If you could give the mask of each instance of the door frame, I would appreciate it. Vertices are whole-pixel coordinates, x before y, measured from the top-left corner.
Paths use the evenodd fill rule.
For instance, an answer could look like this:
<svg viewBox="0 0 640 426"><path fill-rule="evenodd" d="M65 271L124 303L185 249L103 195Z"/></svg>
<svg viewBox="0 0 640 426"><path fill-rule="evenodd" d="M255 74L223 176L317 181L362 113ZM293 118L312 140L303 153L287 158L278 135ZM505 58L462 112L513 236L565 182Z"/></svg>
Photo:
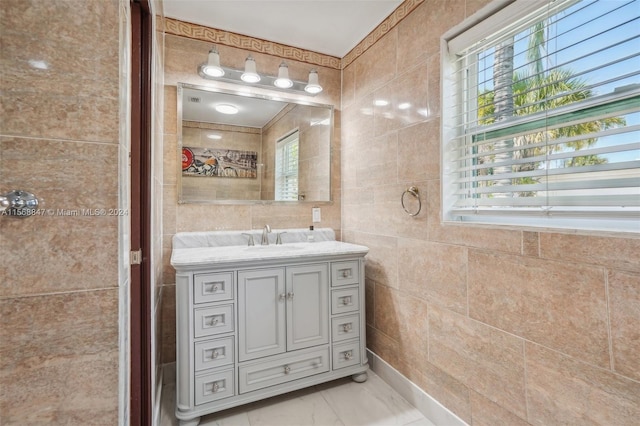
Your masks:
<svg viewBox="0 0 640 426"><path fill-rule="evenodd" d="M132 253L141 249L140 263L131 262L130 269L130 395L129 425L134 426L144 426L152 424L153 391L152 387L151 284L150 250L151 242L151 145L152 42L152 16L149 0L130 0L131 21L131 126L130 169L130 248Z"/></svg>

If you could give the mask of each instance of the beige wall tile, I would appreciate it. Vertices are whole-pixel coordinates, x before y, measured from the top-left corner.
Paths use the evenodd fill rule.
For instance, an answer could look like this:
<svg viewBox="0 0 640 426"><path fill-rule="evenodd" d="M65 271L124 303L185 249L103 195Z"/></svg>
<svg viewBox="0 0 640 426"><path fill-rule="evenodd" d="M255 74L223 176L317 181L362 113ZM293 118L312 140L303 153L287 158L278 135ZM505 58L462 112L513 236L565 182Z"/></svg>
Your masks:
<svg viewBox="0 0 640 426"><path fill-rule="evenodd" d="M467 273L466 269L467 259L467 252L465 248L409 239L401 239L398 243L398 278L400 290L465 315L467 311Z"/></svg>
<svg viewBox="0 0 640 426"><path fill-rule="evenodd" d="M526 417L524 378L524 341L516 337L452 312L430 305L429 314L429 361L467 386L509 410L522 418Z"/></svg>
<svg viewBox="0 0 640 426"><path fill-rule="evenodd" d="M427 393L467 423L471 425L471 414L470 391L468 387L428 361L417 367L410 367L405 364L401 370L403 374Z"/></svg>
<svg viewBox="0 0 640 426"><path fill-rule="evenodd" d="M614 371L631 378L640 381L640 274L617 271L609 271L608 276L609 309L611 318L611 329Z"/></svg>
<svg viewBox="0 0 640 426"><path fill-rule="evenodd" d="M366 257L365 268L367 278L389 287L398 288L397 274L398 264L398 242L397 238L358 232L350 235L349 241L369 247L369 251Z"/></svg>
<svg viewBox="0 0 640 426"><path fill-rule="evenodd" d="M46 364L55 360L116 351L118 347L118 289L111 289L102 291L78 292L54 295L1 299L0 304L0 339L3 343L0 358L0 369L4 374L12 374L14 378L21 373L26 373L41 364Z"/></svg>
<svg viewBox="0 0 640 426"><path fill-rule="evenodd" d="M3 235L0 253L4 266L0 271L0 296L8 297L93 289L113 288L118 286L118 267L106 267L106 265L118 265L118 246L117 242L118 218L114 216L36 216L26 219L0 220L0 231ZM20 238L13 238L8 235L20 235Z"/></svg>
<svg viewBox="0 0 640 426"><path fill-rule="evenodd" d="M422 62L406 72L400 73L390 82L373 93L374 101L385 101L386 105L374 105L374 132L375 136L383 135L387 133L425 120L427 113L427 89L428 75L426 63Z"/></svg>
<svg viewBox="0 0 640 426"><path fill-rule="evenodd" d="M484 253L473 250L469 254L469 315L476 319L527 339L558 350L588 362L605 368L609 367L606 300L603 270L599 268L519 257Z"/></svg>
<svg viewBox="0 0 640 426"><path fill-rule="evenodd" d="M540 233L540 249L541 257L557 260L602 265L623 270L640 271L640 239L634 238L621 238L553 233Z"/></svg>
<svg viewBox="0 0 640 426"><path fill-rule="evenodd" d="M398 369L402 357L399 354L397 341L377 330L373 327L367 326L366 333L367 348L382 358L388 363Z"/></svg>
<svg viewBox="0 0 640 426"><path fill-rule="evenodd" d="M82 425L110 426L118 423L118 349L111 349L88 355L79 355L51 358L44 360L37 358L32 360L29 366L18 371L5 371L0 376L0 420L3 426L42 425Z"/></svg>
<svg viewBox="0 0 640 426"><path fill-rule="evenodd" d="M396 62L397 30L393 29L351 64L354 68L355 92L356 99L359 99L379 88L394 78L396 74Z"/></svg>
<svg viewBox="0 0 640 426"><path fill-rule="evenodd" d="M397 160L398 140L397 133L391 133L385 135L372 138L369 142L367 148L359 152L359 157L356 170L357 187L376 187L388 182L390 178L395 180L397 173Z"/></svg>
<svg viewBox="0 0 640 426"><path fill-rule="evenodd" d="M429 20L430 10L430 2L426 1L418 6L406 17L398 25L398 38L397 61L399 70L406 69L420 62L425 61L429 54L439 48L438 35L434 35L425 24Z"/></svg>
<svg viewBox="0 0 640 426"><path fill-rule="evenodd" d="M525 426L529 424L527 421L506 410L499 405L486 398L477 392L471 391L470 394L472 420L470 423L475 426L495 426L499 425L512 426Z"/></svg>
<svg viewBox="0 0 640 426"><path fill-rule="evenodd" d="M355 65L351 64L342 70L342 81L341 104L342 108L346 108L350 106L354 102L355 98Z"/></svg>
<svg viewBox="0 0 640 426"><path fill-rule="evenodd" d="M411 182L419 180L434 179L438 179L440 175L440 155L439 120L432 120L401 129L398 136L398 179L401 181L407 181Z"/></svg>
<svg viewBox="0 0 640 426"><path fill-rule="evenodd" d="M79 210L78 215L89 215L79 209L114 209L118 207L118 161L118 145L106 144L9 137L1 137L0 142L0 167L3 186L28 190L36 195L42 203L41 208L54 210L42 212L48 217L63 216L57 210Z"/></svg>
<svg viewBox="0 0 640 426"><path fill-rule="evenodd" d="M579 425L634 425L640 417L640 383L622 377L605 370L588 365L532 343L526 343L527 393L529 422L534 425L564 424Z"/></svg>

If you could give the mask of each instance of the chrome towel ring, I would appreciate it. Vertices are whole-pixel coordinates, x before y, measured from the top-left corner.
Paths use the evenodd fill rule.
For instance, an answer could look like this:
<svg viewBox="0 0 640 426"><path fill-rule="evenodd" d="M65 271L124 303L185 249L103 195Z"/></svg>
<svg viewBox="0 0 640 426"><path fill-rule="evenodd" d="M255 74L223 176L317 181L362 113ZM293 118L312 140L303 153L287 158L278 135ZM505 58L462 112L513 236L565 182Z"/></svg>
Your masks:
<svg viewBox="0 0 640 426"><path fill-rule="evenodd" d="M404 210L408 215L412 216L416 216L420 213L421 209L421 202L418 188L414 186L411 186L404 191L401 197L401 203ZM409 194L416 198L418 202L418 208L416 212L414 213L410 213L405 206L405 195L406 195Z"/></svg>

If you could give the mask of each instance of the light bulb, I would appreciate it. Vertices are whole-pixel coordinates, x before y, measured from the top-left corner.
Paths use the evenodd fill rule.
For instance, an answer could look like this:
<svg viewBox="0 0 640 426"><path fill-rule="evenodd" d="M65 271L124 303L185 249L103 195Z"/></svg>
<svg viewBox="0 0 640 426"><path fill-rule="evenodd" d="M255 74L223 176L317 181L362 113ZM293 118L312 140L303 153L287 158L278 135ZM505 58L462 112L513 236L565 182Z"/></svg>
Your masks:
<svg viewBox="0 0 640 426"><path fill-rule="evenodd" d="M224 70L220 66L219 54L215 47L210 50L208 57L208 61L206 65L202 68L202 72L208 76L213 77L220 77L224 75Z"/></svg>
<svg viewBox="0 0 640 426"><path fill-rule="evenodd" d="M305 91L311 94L316 94L322 91L323 89L319 84L318 79L318 75L317 70L313 69L309 72L308 83L305 87Z"/></svg>
<svg viewBox="0 0 640 426"><path fill-rule="evenodd" d="M244 72L241 76L241 78L244 82L251 83L257 83L261 79L256 70L256 64L254 59L249 55L245 61L245 68Z"/></svg>
<svg viewBox="0 0 640 426"><path fill-rule="evenodd" d="M279 65L278 78L274 81L274 85L280 88L285 88L283 89L289 88L293 86L293 81L289 79L288 67L284 61Z"/></svg>

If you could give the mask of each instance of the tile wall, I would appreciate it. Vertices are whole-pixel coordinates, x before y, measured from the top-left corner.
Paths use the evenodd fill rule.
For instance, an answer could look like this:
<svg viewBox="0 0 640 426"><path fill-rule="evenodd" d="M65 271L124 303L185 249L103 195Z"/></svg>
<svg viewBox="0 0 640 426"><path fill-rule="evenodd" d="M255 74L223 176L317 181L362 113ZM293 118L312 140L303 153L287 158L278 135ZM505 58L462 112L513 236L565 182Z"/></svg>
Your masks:
<svg viewBox="0 0 640 426"><path fill-rule="evenodd" d="M344 68L342 98L342 240L370 246L366 267L368 347L471 425L569 424L632 425L640 418L640 242L636 236L544 232L446 225L440 223L440 36L489 2L482 0L425 0ZM419 187L423 208L415 218L404 213L400 203L401 193L410 185ZM387 106L375 106L374 100L387 100ZM412 105L406 110L397 108L403 102Z"/></svg>
<svg viewBox="0 0 640 426"><path fill-rule="evenodd" d="M118 216L81 214L82 209L114 209L119 207L120 103L120 0L1 0L0 11L2 93L0 99L0 194L19 188L35 193L43 201L38 216L25 219L0 217L0 425L47 424L96 424L113 425L118 423L119 384L119 287L118 250Z"/></svg>

